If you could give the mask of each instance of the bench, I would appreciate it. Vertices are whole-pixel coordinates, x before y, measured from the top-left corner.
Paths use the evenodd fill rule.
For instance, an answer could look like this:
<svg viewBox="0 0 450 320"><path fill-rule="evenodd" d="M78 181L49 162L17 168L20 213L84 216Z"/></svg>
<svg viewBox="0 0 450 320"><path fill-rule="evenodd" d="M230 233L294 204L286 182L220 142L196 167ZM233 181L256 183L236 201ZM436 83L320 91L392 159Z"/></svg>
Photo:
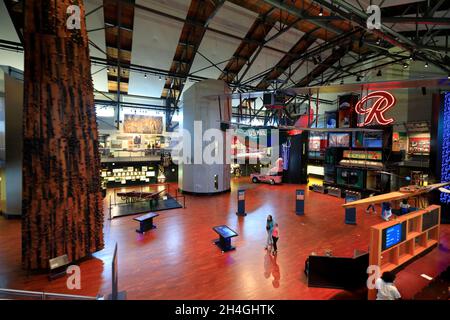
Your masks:
<svg viewBox="0 0 450 320"><path fill-rule="evenodd" d="M143 234L148 231L157 227L153 224L153 220L154 218L159 216L159 214L155 213L149 213L135 218L132 220L138 221L140 224L140 228L135 230L137 231L136 232Z"/></svg>

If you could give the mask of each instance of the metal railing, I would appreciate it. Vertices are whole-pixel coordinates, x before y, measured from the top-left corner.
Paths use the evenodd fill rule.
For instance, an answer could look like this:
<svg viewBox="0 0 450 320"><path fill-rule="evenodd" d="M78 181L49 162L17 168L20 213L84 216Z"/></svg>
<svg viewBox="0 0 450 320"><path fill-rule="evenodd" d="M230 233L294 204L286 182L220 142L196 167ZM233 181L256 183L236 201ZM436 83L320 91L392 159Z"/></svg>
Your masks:
<svg viewBox="0 0 450 320"><path fill-rule="evenodd" d="M54 300L52 299L59 300L57 299L66 300L98 300L102 297L100 296L95 297L89 296L74 295L42 292L30 291L22 290L8 289L4 289L0 288L0 298L5 295L7 296L32 298L42 300Z"/></svg>

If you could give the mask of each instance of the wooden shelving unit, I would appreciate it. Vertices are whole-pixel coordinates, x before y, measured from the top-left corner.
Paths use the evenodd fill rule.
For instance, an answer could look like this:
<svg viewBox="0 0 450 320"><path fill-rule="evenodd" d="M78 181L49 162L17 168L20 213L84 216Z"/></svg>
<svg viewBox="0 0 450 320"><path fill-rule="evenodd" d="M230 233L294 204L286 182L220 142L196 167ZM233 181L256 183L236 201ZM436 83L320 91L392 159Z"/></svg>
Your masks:
<svg viewBox="0 0 450 320"><path fill-rule="evenodd" d="M391 221L382 223L371 227L370 249L369 258L369 265L376 265L380 267L381 274L386 271L391 271L398 268L423 252L439 243L440 220L441 210L440 206L436 205L432 205L422 210L416 211L397 218ZM384 250L382 245L383 237L383 231L396 225L406 223L406 234L400 242ZM437 224L428 228L424 228L424 216L437 210L438 214ZM376 289L371 289L368 296L369 300L375 299L376 295Z"/></svg>

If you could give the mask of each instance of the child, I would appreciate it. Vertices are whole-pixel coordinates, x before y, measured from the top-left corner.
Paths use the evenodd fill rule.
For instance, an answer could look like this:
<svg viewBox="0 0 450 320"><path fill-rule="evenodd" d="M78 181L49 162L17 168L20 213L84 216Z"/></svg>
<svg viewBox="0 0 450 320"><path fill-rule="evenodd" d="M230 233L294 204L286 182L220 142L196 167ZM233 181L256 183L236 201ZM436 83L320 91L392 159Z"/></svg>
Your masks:
<svg viewBox="0 0 450 320"><path fill-rule="evenodd" d="M389 221L389 219L392 215L391 204L390 202L383 202L382 205L382 211L381 215L384 220Z"/></svg>
<svg viewBox="0 0 450 320"><path fill-rule="evenodd" d="M407 199L403 199L401 204L400 205L401 213L404 214L409 213L410 209L410 205L408 203Z"/></svg>
<svg viewBox="0 0 450 320"><path fill-rule="evenodd" d="M370 209L371 209L373 210L373 214L376 214L375 204L373 203L369 205L366 210L366 213L370 213ZM371 193L369 197L371 197L375 196L375 193Z"/></svg>
<svg viewBox="0 0 450 320"><path fill-rule="evenodd" d="M394 273L390 272L384 272L381 278L377 279L375 283L375 286L377 290L377 300L396 300L401 299L401 296L399 292L394 283L396 277Z"/></svg>
<svg viewBox="0 0 450 320"><path fill-rule="evenodd" d="M277 242L279 238L279 232L278 223L275 223L272 233L273 251L272 250L273 255L277 254Z"/></svg>

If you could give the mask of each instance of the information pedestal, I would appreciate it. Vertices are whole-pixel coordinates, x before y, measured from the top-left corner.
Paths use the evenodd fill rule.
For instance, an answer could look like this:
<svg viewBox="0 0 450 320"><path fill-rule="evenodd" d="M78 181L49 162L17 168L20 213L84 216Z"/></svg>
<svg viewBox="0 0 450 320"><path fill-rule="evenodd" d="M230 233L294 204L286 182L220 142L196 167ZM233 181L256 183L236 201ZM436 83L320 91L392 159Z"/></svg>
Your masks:
<svg viewBox="0 0 450 320"><path fill-rule="evenodd" d="M239 216L245 216L247 215L245 211L245 190L238 190L237 194L238 200L238 209L236 213Z"/></svg>
<svg viewBox="0 0 450 320"><path fill-rule="evenodd" d="M305 191L303 190L296 190L296 214L299 215L304 215L304 205Z"/></svg>
<svg viewBox="0 0 450 320"><path fill-rule="evenodd" d="M356 208L354 207L350 208L346 208L345 211L345 223L348 224L356 225ZM359 200L359 198L355 195L346 195L345 200L346 204L347 203Z"/></svg>

